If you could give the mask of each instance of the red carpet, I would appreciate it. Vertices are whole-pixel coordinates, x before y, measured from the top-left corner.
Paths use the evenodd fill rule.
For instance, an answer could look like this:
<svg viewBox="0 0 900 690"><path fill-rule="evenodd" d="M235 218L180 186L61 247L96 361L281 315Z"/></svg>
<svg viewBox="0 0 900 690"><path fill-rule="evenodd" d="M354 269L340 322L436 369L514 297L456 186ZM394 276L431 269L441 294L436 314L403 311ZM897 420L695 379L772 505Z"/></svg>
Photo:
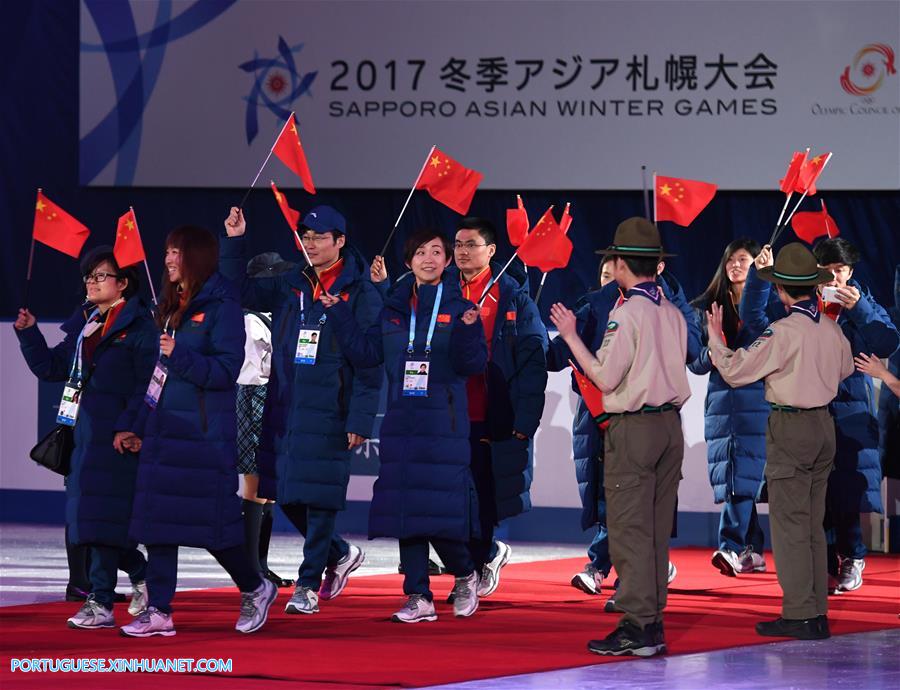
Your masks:
<svg viewBox="0 0 900 690"><path fill-rule="evenodd" d="M233 632L239 601L235 591L212 590L179 594L175 599L177 635L171 638L121 639L116 630L86 631L66 629L64 620L76 610L70 602L0 608L0 684L5 690L20 687L109 688L271 688L279 681L292 681L292 687L350 688L411 687L588 665L609 661L585 651L587 639L605 636L614 626L618 616L602 613L603 598L584 595L569 586L570 576L584 564L579 558L507 566L499 589L471 619L455 620L449 605L442 603L453 581L449 576L434 579L439 621L408 626L389 622L390 613L402 604L399 575L356 577L337 601L321 603L322 613L312 616L288 616L282 612L289 594L282 589L267 626L259 633L246 636ZM753 623L778 616L781 595L773 572L726 579L709 565L709 549L683 549L672 552L679 574L670 591L665 630L670 654L681 654L769 642L754 633ZM900 608L900 556L869 556L862 589L831 598L829 617L834 635L897 627ZM68 674L10 673L10 658L233 658L233 673L223 675L125 674L72 673ZM123 607L116 612L122 625L130 619Z"/></svg>

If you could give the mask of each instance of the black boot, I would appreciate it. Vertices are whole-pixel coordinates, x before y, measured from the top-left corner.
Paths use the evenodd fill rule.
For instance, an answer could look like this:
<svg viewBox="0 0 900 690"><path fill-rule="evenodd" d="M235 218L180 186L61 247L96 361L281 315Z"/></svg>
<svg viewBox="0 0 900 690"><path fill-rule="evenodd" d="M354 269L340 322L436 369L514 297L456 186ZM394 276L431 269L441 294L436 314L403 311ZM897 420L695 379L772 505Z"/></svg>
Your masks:
<svg viewBox="0 0 900 690"><path fill-rule="evenodd" d="M67 601L85 601L91 589L88 572L89 546L70 544L68 527L65 527L65 544L69 577L65 595Z"/></svg>
<svg viewBox="0 0 900 690"><path fill-rule="evenodd" d="M279 588L288 588L293 586L295 581L291 579L282 578L269 569L268 562L268 555L273 525L272 509L275 503L262 504L262 515L259 533L258 544L258 556L260 567L260 571L263 576Z"/></svg>
<svg viewBox="0 0 900 690"><path fill-rule="evenodd" d="M259 551L260 531L264 505L253 500L242 499L242 514L244 530L244 536L245 550L255 571L260 572L262 571L258 556Z"/></svg>

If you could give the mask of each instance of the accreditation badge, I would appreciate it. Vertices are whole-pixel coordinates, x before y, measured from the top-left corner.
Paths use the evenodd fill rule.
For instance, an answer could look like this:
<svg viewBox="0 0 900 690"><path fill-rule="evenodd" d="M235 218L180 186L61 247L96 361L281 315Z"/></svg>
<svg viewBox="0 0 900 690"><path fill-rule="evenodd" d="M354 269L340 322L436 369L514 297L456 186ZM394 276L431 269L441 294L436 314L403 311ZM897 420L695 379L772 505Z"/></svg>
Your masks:
<svg viewBox="0 0 900 690"><path fill-rule="evenodd" d="M310 329L301 328L299 332L294 361L296 364L315 365L317 354L321 333L317 328Z"/></svg>
<svg viewBox="0 0 900 690"><path fill-rule="evenodd" d="M420 361L406 360L404 369L403 396L427 397L429 369L429 361Z"/></svg>
<svg viewBox="0 0 900 690"><path fill-rule="evenodd" d="M163 388L167 377L168 369L165 365L158 361L154 370L144 398L145 402L152 408L156 408L160 399Z"/></svg>
<svg viewBox="0 0 900 690"><path fill-rule="evenodd" d="M80 406L80 397L82 390L82 382L77 379L69 379L66 383L60 401L56 423L74 427L77 419Z"/></svg>

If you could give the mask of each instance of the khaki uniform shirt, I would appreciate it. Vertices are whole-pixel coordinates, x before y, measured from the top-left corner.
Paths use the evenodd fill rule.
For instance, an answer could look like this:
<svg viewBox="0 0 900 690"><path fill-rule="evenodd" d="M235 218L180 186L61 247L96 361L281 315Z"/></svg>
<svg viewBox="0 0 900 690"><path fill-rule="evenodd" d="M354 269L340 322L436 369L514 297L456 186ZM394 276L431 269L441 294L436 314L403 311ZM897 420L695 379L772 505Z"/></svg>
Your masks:
<svg viewBox="0 0 900 690"><path fill-rule="evenodd" d="M680 408L691 395L685 366L687 342L687 327L684 317L678 309L663 298L660 288L653 282L638 284L626 293L627 300L611 312L604 339L587 374L604 394L604 407L608 413L636 412L646 405L655 407L670 403Z"/></svg>
<svg viewBox="0 0 900 690"><path fill-rule="evenodd" d="M765 399L771 403L805 409L819 407L829 404L837 394L839 383L854 371L854 364L850 345L839 326L823 315L814 301L803 301L792 306L788 316L771 324L748 348L733 351L719 342L710 348L711 358L722 377L730 386L740 387L760 379L765 378Z"/></svg>

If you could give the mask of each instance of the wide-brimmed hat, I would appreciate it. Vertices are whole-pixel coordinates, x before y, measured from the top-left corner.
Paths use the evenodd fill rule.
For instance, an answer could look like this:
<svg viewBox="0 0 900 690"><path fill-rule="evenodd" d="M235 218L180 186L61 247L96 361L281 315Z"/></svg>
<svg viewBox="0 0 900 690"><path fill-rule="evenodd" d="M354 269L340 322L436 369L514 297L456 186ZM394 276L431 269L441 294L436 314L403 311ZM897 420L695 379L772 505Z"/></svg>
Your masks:
<svg viewBox="0 0 900 690"><path fill-rule="evenodd" d="M657 227L649 221L641 217L632 217L620 223L615 232L613 244L606 249L596 251L597 254L653 258L670 257L675 255L664 252Z"/></svg>
<svg viewBox="0 0 900 690"><path fill-rule="evenodd" d="M816 259L812 252L799 242L787 244L779 251L773 266L763 268L758 270L759 278L780 285L813 286L835 279L831 270L819 267Z"/></svg>
<svg viewBox="0 0 900 690"><path fill-rule="evenodd" d="M273 277L291 271L297 264L283 260L279 253L275 252L266 252L255 256L248 262L246 271L248 276L252 278L258 278Z"/></svg>

